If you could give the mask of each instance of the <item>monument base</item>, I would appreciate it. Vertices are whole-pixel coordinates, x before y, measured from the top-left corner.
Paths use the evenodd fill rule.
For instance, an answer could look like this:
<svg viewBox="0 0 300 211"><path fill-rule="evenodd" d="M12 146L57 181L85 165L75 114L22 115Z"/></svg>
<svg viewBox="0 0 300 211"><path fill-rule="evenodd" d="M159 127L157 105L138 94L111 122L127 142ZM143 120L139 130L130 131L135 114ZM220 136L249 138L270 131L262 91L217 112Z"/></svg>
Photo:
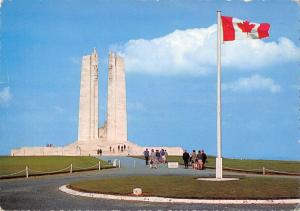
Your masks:
<svg viewBox="0 0 300 211"><path fill-rule="evenodd" d="M143 147L135 144L129 141L111 143L107 141L103 140L90 140L88 141L77 141L69 145L62 147L24 147L17 149L11 149L11 156L47 156L51 155L70 156L98 156L98 150L102 149L102 155L107 156L119 156L138 155L142 155L146 148L150 151L152 149L157 150L165 149L169 155L182 155L184 150L180 147L170 147L162 146L150 147L152 146L147 147Z"/></svg>

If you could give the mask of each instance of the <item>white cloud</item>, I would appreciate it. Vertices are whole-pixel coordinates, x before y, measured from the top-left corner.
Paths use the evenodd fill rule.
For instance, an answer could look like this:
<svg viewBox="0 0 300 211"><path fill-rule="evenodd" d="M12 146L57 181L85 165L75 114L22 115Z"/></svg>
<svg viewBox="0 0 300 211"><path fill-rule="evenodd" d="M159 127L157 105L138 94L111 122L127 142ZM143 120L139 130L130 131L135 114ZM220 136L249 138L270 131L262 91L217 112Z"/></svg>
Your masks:
<svg viewBox="0 0 300 211"><path fill-rule="evenodd" d="M0 8L1 8L4 0L0 0Z"/></svg>
<svg viewBox="0 0 300 211"><path fill-rule="evenodd" d="M265 78L261 76L256 74L257 75L252 75L251 77L245 78L241 78L236 81L228 83L224 83L222 86L223 90L229 90L235 92L244 92L257 91L259 90L264 91L268 91L272 93L276 93L280 91L281 91L281 87L277 84L271 79L269 78Z"/></svg>
<svg viewBox="0 0 300 211"><path fill-rule="evenodd" d="M10 89L9 87L5 87L1 90L0 91L0 105L3 104L5 104L9 102L12 98L11 91L10 93Z"/></svg>
<svg viewBox="0 0 300 211"><path fill-rule="evenodd" d="M232 42L227 42L222 46L224 50L222 53L222 65L224 66L233 67L241 69L259 69L280 63L292 61L298 61L300 58L300 48L296 46L290 39L284 38L279 38L277 42L264 42L261 40L244 40Z"/></svg>
<svg viewBox="0 0 300 211"><path fill-rule="evenodd" d="M126 44L118 46L117 52L125 57L126 69L129 72L158 75L173 75L182 74L203 75L215 71L216 61L216 24L206 28L199 28L183 30L177 30L167 35L149 40L141 39L128 41ZM265 42L261 40L243 40L231 42L227 42L222 45L222 67L230 67L230 69L255 70L264 69L262 68L284 62L295 61L300 60L300 48L296 46L293 42L286 38L281 38L276 42Z"/></svg>
<svg viewBox="0 0 300 211"><path fill-rule="evenodd" d="M215 61L214 56L208 55L215 52L211 47L214 45L211 36L215 36L216 26L202 29L189 29L184 31L178 30L168 35L150 40L138 39L140 40L131 40L127 42L120 53L125 57L126 66L127 72L136 72L140 73L170 75L179 74L185 72L192 74L204 74L208 72L207 65L213 65ZM201 50L206 48L208 52Z"/></svg>
<svg viewBox="0 0 300 211"><path fill-rule="evenodd" d="M247 3L248 3L252 1L253 0L242 0Z"/></svg>

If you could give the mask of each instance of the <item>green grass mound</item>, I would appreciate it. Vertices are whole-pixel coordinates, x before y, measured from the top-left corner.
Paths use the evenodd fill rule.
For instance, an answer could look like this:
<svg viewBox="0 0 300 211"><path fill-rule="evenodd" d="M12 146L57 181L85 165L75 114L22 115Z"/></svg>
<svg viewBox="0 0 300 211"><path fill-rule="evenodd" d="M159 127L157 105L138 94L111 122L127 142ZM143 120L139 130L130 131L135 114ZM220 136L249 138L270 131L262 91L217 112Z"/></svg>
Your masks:
<svg viewBox="0 0 300 211"><path fill-rule="evenodd" d="M255 160L249 159L245 160L237 159L223 158L223 167L224 169L228 168L244 170L248 171L261 172L264 166L267 170L272 170L281 172L294 173L300 173L300 162L298 161L292 161L270 160ZM184 165L182 158L182 156L168 156L167 162L178 162L182 165ZM215 157L211 156L208 156L207 162L206 166L214 168L215 166ZM142 159L145 157L141 156L134 156L134 157ZM267 171L267 173L272 173L272 171Z"/></svg>
<svg viewBox="0 0 300 211"><path fill-rule="evenodd" d="M195 176L131 176L129 177L121 177L109 179L92 180L86 181L81 181L70 184L69 187L73 189L88 192L122 195L131 195L134 188L142 188L143 194L145 196L153 196L177 198L218 199L268 199L291 198L299 198L299 179L286 178L246 177L236 181L226 181L222 182L202 181L196 180Z"/></svg>
<svg viewBox="0 0 300 211"><path fill-rule="evenodd" d="M44 174L41 172L51 172L66 169L61 173L66 172L70 172L70 167L71 163L73 167L73 171L78 171L87 168L91 167L91 169L97 169L99 160L97 158L86 156L13 156L15 157L7 156L0 156L0 176L10 174L24 170L28 166L30 175L35 175ZM106 162L101 160L101 168L110 168L111 166ZM25 174L24 172L13 176L21 176ZM34 169L36 171L30 171Z"/></svg>

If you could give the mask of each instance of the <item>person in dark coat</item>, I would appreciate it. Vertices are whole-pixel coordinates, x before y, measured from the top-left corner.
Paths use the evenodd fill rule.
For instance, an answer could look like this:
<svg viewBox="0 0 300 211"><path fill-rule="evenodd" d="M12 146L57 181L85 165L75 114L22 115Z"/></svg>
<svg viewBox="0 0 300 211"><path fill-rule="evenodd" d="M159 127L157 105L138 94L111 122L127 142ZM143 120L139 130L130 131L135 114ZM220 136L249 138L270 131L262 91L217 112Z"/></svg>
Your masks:
<svg viewBox="0 0 300 211"><path fill-rule="evenodd" d="M148 165L149 157L149 152L147 148L144 152L145 162L146 160L146 165Z"/></svg>
<svg viewBox="0 0 300 211"><path fill-rule="evenodd" d="M188 164L190 156L188 152L185 150L182 156L182 157L184 161L185 168L188 168Z"/></svg>
<svg viewBox="0 0 300 211"><path fill-rule="evenodd" d="M203 149L201 152L203 165L202 168L203 170L205 168L205 164L207 159L207 156L205 152L204 151Z"/></svg>

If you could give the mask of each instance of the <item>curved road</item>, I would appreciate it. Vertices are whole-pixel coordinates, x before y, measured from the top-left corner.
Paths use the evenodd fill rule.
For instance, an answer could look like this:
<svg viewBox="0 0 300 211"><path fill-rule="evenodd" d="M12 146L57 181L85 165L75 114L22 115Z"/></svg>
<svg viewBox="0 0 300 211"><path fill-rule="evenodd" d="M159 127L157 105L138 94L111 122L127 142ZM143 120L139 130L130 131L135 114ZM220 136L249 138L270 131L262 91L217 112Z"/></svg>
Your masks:
<svg viewBox="0 0 300 211"><path fill-rule="evenodd" d="M131 158L121 157L121 169L111 169L99 171L85 172L81 172L70 174L45 176L16 179L0 180L0 207L5 210L78 210L172 210L176 209L185 210L239 210L243 209L252 210L295 210L297 205L213 205L201 204L197 205L160 203L134 202L109 200L103 199L96 199L83 197L73 196L59 191L59 187L65 184L85 179L97 179L110 177L134 175L185 175L206 176L215 174L212 170L197 171L190 169L169 169L162 165L159 169L150 169L145 167L144 161ZM106 157L105 160L113 160L113 157ZM132 167L135 159L136 168Z"/></svg>

